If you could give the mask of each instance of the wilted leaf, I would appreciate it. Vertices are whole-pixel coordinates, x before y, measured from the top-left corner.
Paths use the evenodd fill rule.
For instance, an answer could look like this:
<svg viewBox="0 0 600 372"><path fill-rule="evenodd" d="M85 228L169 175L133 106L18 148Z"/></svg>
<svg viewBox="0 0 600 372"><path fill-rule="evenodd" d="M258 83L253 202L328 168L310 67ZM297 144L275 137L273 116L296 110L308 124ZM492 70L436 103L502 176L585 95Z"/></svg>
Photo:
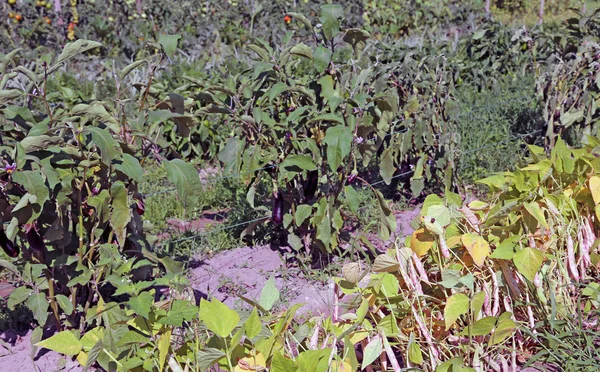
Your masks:
<svg viewBox="0 0 600 372"><path fill-rule="evenodd" d="M378 272L397 272L400 267L398 261L386 254L381 254L376 257L372 267L373 271Z"/></svg>

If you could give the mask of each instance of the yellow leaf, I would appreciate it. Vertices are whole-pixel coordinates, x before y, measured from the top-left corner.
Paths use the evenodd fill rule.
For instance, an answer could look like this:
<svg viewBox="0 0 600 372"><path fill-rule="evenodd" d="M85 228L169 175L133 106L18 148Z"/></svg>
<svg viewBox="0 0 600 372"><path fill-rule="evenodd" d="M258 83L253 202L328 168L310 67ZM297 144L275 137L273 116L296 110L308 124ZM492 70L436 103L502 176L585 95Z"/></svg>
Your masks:
<svg viewBox="0 0 600 372"><path fill-rule="evenodd" d="M411 249L416 253L418 257L422 257L432 248L435 241L433 235L428 231L423 228L421 228L413 232L411 240Z"/></svg>
<svg viewBox="0 0 600 372"><path fill-rule="evenodd" d="M457 246L461 241L461 236L455 236L448 238L446 241L448 248L453 248Z"/></svg>
<svg viewBox="0 0 600 372"><path fill-rule="evenodd" d="M468 204L468 207L472 210L473 210L477 211L486 209L486 208L490 205L486 203L478 200L475 200Z"/></svg>
<svg viewBox="0 0 600 372"><path fill-rule="evenodd" d="M589 186L595 205L598 205L600 202L600 177L596 176L592 176L589 180Z"/></svg>
<svg viewBox="0 0 600 372"><path fill-rule="evenodd" d="M353 371L353 370L350 364L344 361L332 361L330 371L333 372L349 372Z"/></svg>
<svg viewBox="0 0 600 372"><path fill-rule="evenodd" d="M171 340L171 330L169 329L161 336L158 341L159 361L159 371L163 371L165 363L167 358Z"/></svg>
<svg viewBox="0 0 600 372"><path fill-rule="evenodd" d="M486 257L490 254L490 250L489 245L481 236L473 234L464 234L462 237L463 244L473 259L473 260L478 266L482 266L484 262Z"/></svg>
<svg viewBox="0 0 600 372"><path fill-rule="evenodd" d="M598 205L596 205L595 208L595 213L598 220L600 220L600 204Z"/></svg>
<svg viewBox="0 0 600 372"><path fill-rule="evenodd" d="M78 355L77 357L77 361L81 364L80 365L85 367L85 366L87 363L88 358L88 354L85 352L81 351Z"/></svg>
<svg viewBox="0 0 600 372"><path fill-rule="evenodd" d="M350 337L350 342L354 345L365 339L370 335L369 331L357 331L352 333L351 333L349 337Z"/></svg>
<svg viewBox="0 0 600 372"><path fill-rule="evenodd" d="M266 361L264 355L259 352L254 356L250 355L241 359L239 359L238 364L234 368L234 372L255 371L261 370L266 368Z"/></svg>

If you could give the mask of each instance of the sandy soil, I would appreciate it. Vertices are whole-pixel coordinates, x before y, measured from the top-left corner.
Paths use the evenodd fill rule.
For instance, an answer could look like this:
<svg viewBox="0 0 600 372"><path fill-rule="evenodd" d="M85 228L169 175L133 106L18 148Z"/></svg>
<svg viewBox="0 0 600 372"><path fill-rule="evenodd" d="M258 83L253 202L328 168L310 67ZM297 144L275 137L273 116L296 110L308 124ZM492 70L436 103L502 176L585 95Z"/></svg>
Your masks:
<svg viewBox="0 0 600 372"><path fill-rule="evenodd" d="M13 331L9 330L0 333L0 338L4 343L0 343L0 366L3 372L44 372L67 371L78 372L83 370L79 363L57 353L44 349L38 350L37 354L32 356L31 337L31 330L25 334L20 335ZM8 350L3 344L9 345Z"/></svg>

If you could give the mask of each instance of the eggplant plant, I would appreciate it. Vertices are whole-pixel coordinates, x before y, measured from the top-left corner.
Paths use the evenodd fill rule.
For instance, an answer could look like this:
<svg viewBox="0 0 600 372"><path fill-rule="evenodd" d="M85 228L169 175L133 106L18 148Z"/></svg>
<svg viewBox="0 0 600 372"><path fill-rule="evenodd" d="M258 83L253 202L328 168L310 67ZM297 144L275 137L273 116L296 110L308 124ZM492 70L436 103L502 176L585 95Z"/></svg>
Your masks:
<svg viewBox="0 0 600 372"><path fill-rule="evenodd" d="M376 52L369 52L371 34L361 29L343 28L343 11L339 5L321 6L320 23L315 25L302 15L289 12L291 17L312 31L311 38L296 43L289 37L281 48L275 48L258 38L247 47L257 58L245 72L224 76L221 84L212 86L198 81L196 95L202 99L202 107L195 113L219 117L232 128L230 138L223 143L217 157L228 173L239 175L248 187L248 198L253 206L256 184L263 177L271 178L273 186L273 222L282 224L290 233L288 241L296 250L316 246L329 253L337 248L345 219L359 212L357 187L371 187L362 176L367 167L377 164L387 185L402 175L417 197L428 183L447 179L446 188L452 188L453 136L444 133L445 105L451 97L451 86L442 59L407 60L407 67L398 62L376 61ZM395 229L395 221L381 192L372 188L378 199L381 221L380 235L386 240Z"/></svg>
<svg viewBox="0 0 600 372"><path fill-rule="evenodd" d="M12 293L8 302L9 307L25 302L40 326L54 325L59 329L65 326L83 329L99 320L95 317L107 308L91 314L92 309L103 306L119 296L136 296L153 284L160 260L152 253L142 225L143 201L136 189L144 174L138 158L144 140L134 139L124 117L124 101L117 97L117 105L106 102L89 101L68 107L48 101L47 77L76 56L101 46L98 42L79 40L67 45L59 55L51 59L38 60L26 66L19 50L12 51L0 61L0 131L2 140L0 151L3 165L0 169L0 245L21 269L17 278L20 285ZM8 262L0 261L3 266L12 267Z"/></svg>

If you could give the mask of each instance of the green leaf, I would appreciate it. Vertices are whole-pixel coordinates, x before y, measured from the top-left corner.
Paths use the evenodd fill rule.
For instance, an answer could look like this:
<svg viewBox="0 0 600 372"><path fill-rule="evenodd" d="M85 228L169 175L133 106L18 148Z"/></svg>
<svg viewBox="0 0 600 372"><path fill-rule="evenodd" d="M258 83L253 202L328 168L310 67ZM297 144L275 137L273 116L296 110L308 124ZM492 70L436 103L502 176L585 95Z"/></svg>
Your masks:
<svg viewBox="0 0 600 372"><path fill-rule="evenodd" d="M198 203L198 193L202 191L202 185L199 177L198 172L194 166L180 159L175 159L164 163L167 173L167 179L176 186L178 197L182 202L186 211L192 211Z"/></svg>
<svg viewBox="0 0 600 372"><path fill-rule="evenodd" d="M350 186L345 186L344 188L346 199L350 208L351 211L356 214L358 211L360 199L360 196L354 187Z"/></svg>
<svg viewBox="0 0 600 372"><path fill-rule="evenodd" d="M468 336L469 334L472 336L484 336L489 335L496 325L497 319L496 317L489 316L478 320L460 333L463 335Z"/></svg>
<svg viewBox="0 0 600 372"><path fill-rule="evenodd" d="M131 309L140 315L147 319L149 318L149 314L152 307L154 303L154 297L153 293L145 291L147 292L143 292L136 296L132 296L127 303Z"/></svg>
<svg viewBox="0 0 600 372"><path fill-rule="evenodd" d="M343 41L352 45L355 50L359 44L363 46L370 37L370 35L367 31L359 29L347 29L343 37Z"/></svg>
<svg viewBox="0 0 600 372"><path fill-rule="evenodd" d="M83 131L91 134L91 140L90 145L96 146L100 151L102 158L102 162L107 165L111 164L112 160L116 158L119 154L117 141L113 138L109 131L105 130L95 127L88 127Z"/></svg>
<svg viewBox="0 0 600 372"><path fill-rule="evenodd" d="M433 217L438 224L443 227L448 226L451 222L451 213L449 208L443 205L436 205L429 207L427 211L426 216Z"/></svg>
<svg viewBox="0 0 600 372"><path fill-rule="evenodd" d="M389 239L391 233L395 232L396 228L396 219L383 196L379 190L375 190L375 195L376 194L379 205L380 219L380 224L379 235L384 241Z"/></svg>
<svg viewBox="0 0 600 372"><path fill-rule="evenodd" d="M275 84L269 89L269 95L268 93L269 99L269 103L273 103L272 102L276 97L287 89L288 89L288 85L280 82Z"/></svg>
<svg viewBox="0 0 600 372"><path fill-rule="evenodd" d="M444 317L446 328L448 331L452 325L458 320L461 315L467 314L469 310L469 306L470 302L469 297L462 293L456 293L447 299L446 305L444 309Z"/></svg>
<svg viewBox="0 0 600 372"><path fill-rule="evenodd" d="M104 327L97 327L88 331L81 337L80 341L82 345L84 351L88 351L92 349L99 341L101 341L104 335Z"/></svg>
<svg viewBox="0 0 600 372"><path fill-rule="evenodd" d="M135 69L143 64L148 64L148 61L144 59L145 60L137 60L123 68L119 74L119 79L122 80L131 72Z"/></svg>
<svg viewBox="0 0 600 372"><path fill-rule="evenodd" d="M3 259L0 259L0 268L4 268L8 270L12 273L16 275L19 275L19 271L15 265L8 261Z"/></svg>
<svg viewBox="0 0 600 372"><path fill-rule="evenodd" d="M534 280L535 275L541 267L544 260L544 253L537 249L526 247L521 250L514 255L513 261L516 267L521 274L530 281Z"/></svg>
<svg viewBox="0 0 600 372"><path fill-rule="evenodd" d="M32 291L30 288L23 286L14 289L10 295L7 303L7 307L11 310L14 310L16 305L20 304L27 300L32 293Z"/></svg>
<svg viewBox="0 0 600 372"><path fill-rule="evenodd" d="M26 303L27 307L31 310L35 318L40 326L44 326L46 322L48 317L48 313L49 303L44 293L38 293L32 295L27 299Z"/></svg>
<svg viewBox="0 0 600 372"><path fill-rule="evenodd" d="M55 298L59 305L66 315L70 316L74 310L73 307L72 302L64 295L60 294L55 296Z"/></svg>
<svg viewBox="0 0 600 372"><path fill-rule="evenodd" d="M383 351L383 346L381 338L378 334L377 336L373 337L371 341L368 343L363 352L363 359L361 369L365 369L366 367L370 365L380 356Z"/></svg>
<svg viewBox="0 0 600 372"><path fill-rule="evenodd" d="M19 142L27 154L36 151L45 150L52 146L63 144L64 142L62 138L58 136L49 136L44 134L38 135L32 135L32 131L30 131L28 136Z"/></svg>
<svg viewBox="0 0 600 372"><path fill-rule="evenodd" d="M344 100L340 94L339 90L334 87L333 79L331 75L327 75L320 78L317 83L321 85L321 91L320 95L327 100L329 106L333 113L337 108Z"/></svg>
<svg viewBox="0 0 600 372"><path fill-rule="evenodd" d="M486 29L481 29L476 31L475 31L472 36L472 39L475 40L479 40L484 37L487 31Z"/></svg>
<svg viewBox="0 0 600 372"><path fill-rule="evenodd" d="M380 173L386 185L390 184L395 171L393 153L394 149L393 147L389 147L382 152L380 159Z"/></svg>
<svg viewBox="0 0 600 372"><path fill-rule="evenodd" d="M37 199L36 204L43 206L49 197L49 191L46 185L46 181L41 171L18 171L12 174L12 179L17 183L23 186L28 193L35 195Z"/></svg>
<svg viewBox="0 0 600 372"><path fill-rule="evenodd" d="M386 298L393 297L398 295L398 291L400 287L398 280L393 274L387 273L383 273L381 284L381 290Z"/></svg>
<svg viewBox="0 0 600 372"><path fill-rule="evenodd" d="M290 53L290 54L295 55L297 55L311 60L313 59L312 50L312 49L303 43L302 42L298 44L291 48Z"/></svg>
<svg viewBox="0 0 600 372"><path fill-rule="evenodd" d="M302 204L296 207L295 220L297 226L301 226L308 217L312 214L313 208L312 206L306 204Z"/></svg>
<svg viewBox="0 0 600 372"><path fill-rule="evenodd" d="M423 358L422 354L421 349L418 343L414 342L413 342L409 344L408 352L408 356L410 361L415 364L420 365L423 363Z"/></svg>
<svg viewBox="0 0 600 372"><path fill-rule="evenodd" d="M561 122L566 129L574 123L579 121L584 118L585 113L583 109L580 109L580 110L572 112L573 111L566 112L562 112L561 115Z"/></svg>
<svg viewBox="0 0 600 372"><path fill-rule="evenodd" d="M119 171L123 173L130 178L134 180L138 183L142 182L144 172L138 160L134 157L128 154L124 153L120 161L115 162L115 168Z"/></svg>
<svg viewBox="0 0 600 372"><path fill-rule="evenodd" d="M50 68L47 73L49 74L58 68L60 64L77 55L85 52L92 49L102 46L102 44L94 41L80 39L76 41L71 43L67 43L63 50L56 60L55 65Z"/></svg>
<svg viewBox="0 0 600 372"><path fill-rule="evenodd" d="M513 235L508 238L502 241L491 254L490 257L495 259L499 259L512 260L518 247L520 246L520 241L521 237L518 235Z"/></svg>
<svg viewBox="0 0 600 372"><path fill-rule="evenodd" d="M253 44L249 44L247 47L251 50L255 52L264 62L268 62L272 59L269 56L269 52L263 48L257 45Z"/></svg>
<svg viewBox="0 0 600 372"><path fill-rule="evenodd" d="M291 359L287 358L277 351L275 351L272 359L270 372L294 372L298 370L298 367L295 362Z"/></svg>
<svg viewBox="0 0 600 372"><path fill-rule="evenodd" d="M486 293L483 291L479 292L473 296L471 303L471 311L473 314L475 318L477 318L480 312L485 301Z"/></svg>
<svg viewBox="0 0 600 372"><path fill-rule="evenodd" d="M311 157L306 155L296 155L292 154L288 155L281 165L284 168L289 171L296 172L300 172L303 170L311 171L317 169L316 165Z"/></svg>
<svg viewBox="0 0 600 372"><path fill-rule="evenodd" d="M120 246L123 247L125 243L126 233L126 228L131 219L131 212L128 201L127 189L125 185L122 181L118 181L113 183L110 190L112 212L110 218L111 225L114 230Z"/></svg>
<svg viewBox="0 0 600 372"><path fill-rule="evenodd" d="M338 4L326 4L321 6L321 13L320 20L322 24L322 28L324 36L327 40L331 40L339 33L341 24L341 19L344 15L344 12L342 6Z"/></svg>
<svg viewBox="0 0 600 372"><path fill-rule="evenodd" d="M63 354L73 356L79 354L82 349L82 345L79 339L74 335L72 331L62 331L45 340L39 342L35 345L41 347Z"/></svg>
<svg viewBox="0 0 600 372"><path fill-rule="evenodd" d="M229 138L226 143L224 148L219 152L217 156L219 161L223 162L224 166L224 171L227 173L238 173L241 166L241 157L245 145L244 141L237 138Z"/></svg>
<svg viewBox="0 0 600 372"><path fill-rule="evenodd" d="M304 245L301 239L296 235L292 233L290 233L287 240L290 247L292 248L296 251L300 251L304 246Z"/></svg>
<svg viewBox="0 0 600 372"><path fill-rule="evenodd" d="M328 68L331 61L332 54L331 50L322 46L318 46L315 50L313 54L314 66L318 73L322 73Z"/></svg>
<svg viewBox="0 0 600 372"><path fill-rule="evenodd" d="M345 157L350 153L353 136L351 128L338 125L339 126L332 127L327 130L323 142L327 144L327 161L332 171L336 172L338 168L343 162Z"/></svg>
<svg viewBox="0 0 600 372"><path fill-rule="evenodd" d="M596 176L592 176L589 180L589 186L590 192L594 201L595 206L596 205L600 204L600 177Z"/></svg>
<svg viewBox="0 0 600 372"><path fill-rule="evenodd" d="M331 222L329 216L324 216L321 221L317 226L317 239L321 241L324 245L326 249L330 250L329 249L331 242Z"/></svg>
<svg viewBox="0 0 600 372"><path fill-rule="evenodd" d="M280 293L275 284L273 276L271 276L267 281L264 286L261 292L259 302L258 302L261 307L268 311L271 310L274 305L279 299Z"/></svg>
<svg viewBox="0 0 600 372"><path fill-rule="evenodd" d="M137 330L128 330L119 340L115 345L116 347L120 347L128 345L139 345L141 346L150 342L151 342L150 336L144 334Z"/></svg>
<svg viewBox="0 0 600 372"><path fill-rule="evenodd" d="M198 308L194 304L189 301L183 300L175 300L172 304L170 309L167 314L167 317L160 319L160 323L163 324L180 327L183 326L183 321L190 321L194 319L198 313Z"/></svg>
<svg viewBox="0 0 600 372"><path fill-rule="evenodd" d="M170 59L174 58L174 55L177 49L178 42L181 37L183 37L179 34L175 34L177 35L161 35L158 41L161 46L162 46L165 53Z"/></svg>
<svg viewBox="0 0 600 372"><path fill-rule="evenodd" d="M245 323L246 332L246 336L250 339L257 337L260 333L262 329L262 324L258 315L258 312L255 306Z"/></svg>
<svg viewBox="0 0 600 372"><path fill-rule="evenodd" d="M502 342L512 335L516 329L518 325L511 319L512 313L506 312L500 315L499 320L493 335L490 339L489 344L492 345L498 344Z"/></svg>
<svg viewBox="0 0 600 372"><path fill-rule="evenodd" d="M87 118L90 121L98 121L103 123L109 127L113 132L118 133L120 130L120 126L115 117L110 114L102 104L98 103L94 103L90 105L86 104L79 104L75 106L71 109L71 116L78 116ZM101 129L93 127L98 131L102 131ZM110 133L103 133L106 135L110 135ZM89 132L90 127L86 128Z"/></svg>
<svg viewBox="0 0 600 372"><path fill-rule="evenodd" d="M18 89L0 89L0 105L5 105L14 100L24 94L24 92Z"/></svg>
<svg viewBox="0 0 600 372"><path fill-rule="evenodd" d="M103 340L99 340L89 351L87 361L85 367L84 365L84 370L86 371L91 370L92 367L97 361L104 349Z"/></svg>
<svg viewBox="0 0 600 372"><path fill-rule="evenodd" d="M197 358L197 362L198 368L202 371L206 370L213 365L226 356L224 352L218 349L214 348L208 348L198 351Z"/></svg>
<svg viewBox="0 0 600 372"><path fill-rule="evenodd" d="M240 321L239 315L224 304L216 299L214 299L210 302L203 299L202 298L200 306L200 320L203 321L207 328L222 338L228 337Z"/></svg>

